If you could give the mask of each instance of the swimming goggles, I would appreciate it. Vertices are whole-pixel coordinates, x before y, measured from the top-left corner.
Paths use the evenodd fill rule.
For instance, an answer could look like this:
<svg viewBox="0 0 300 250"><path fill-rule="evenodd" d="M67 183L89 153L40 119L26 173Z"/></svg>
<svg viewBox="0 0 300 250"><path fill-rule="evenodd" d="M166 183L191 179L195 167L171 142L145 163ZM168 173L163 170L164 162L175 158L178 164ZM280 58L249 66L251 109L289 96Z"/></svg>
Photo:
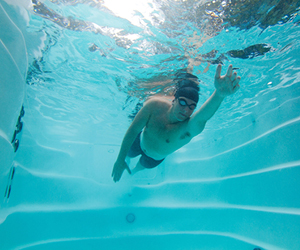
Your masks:
<svg viewBox="0 0 300 250"><path fill-rule="evenodd" d="M188 106L190 110L194 110L196 108L196 104L192 103L193 104L188 105L185 99L181 98L178 98L179 104L183 107Z"/></svg>

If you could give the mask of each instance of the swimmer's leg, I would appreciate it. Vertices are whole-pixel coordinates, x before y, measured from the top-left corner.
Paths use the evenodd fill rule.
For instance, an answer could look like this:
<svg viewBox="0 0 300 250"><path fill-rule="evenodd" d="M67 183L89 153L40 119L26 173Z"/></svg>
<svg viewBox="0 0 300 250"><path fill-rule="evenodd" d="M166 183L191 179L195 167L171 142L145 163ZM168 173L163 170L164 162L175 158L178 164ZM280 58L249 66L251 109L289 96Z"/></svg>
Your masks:
<svg viewBox="0 0 300 250"><path fill-rule="evenodd" d="M135 168L133 169L131 174L133 174L145 169L150 169L154 168L160 164L165 159L159 160L155 160L150 157L149 157L143 153L139 160Z"/></svg>
<svg viewBox="0 0 300 250"><path fill-rule="evenodd" d="M133 175L138 172L142 170L146 169L145 166L144 168L140 162L140 160L139 160L135 168L131 170L131 175Z"/></svg>
<svg viewBox="0 0 300 250"><path fill-rule="evenodd" d="M125 162L126 162L129 167L131 162L131 157L127 156L126 155Z"/></svg>

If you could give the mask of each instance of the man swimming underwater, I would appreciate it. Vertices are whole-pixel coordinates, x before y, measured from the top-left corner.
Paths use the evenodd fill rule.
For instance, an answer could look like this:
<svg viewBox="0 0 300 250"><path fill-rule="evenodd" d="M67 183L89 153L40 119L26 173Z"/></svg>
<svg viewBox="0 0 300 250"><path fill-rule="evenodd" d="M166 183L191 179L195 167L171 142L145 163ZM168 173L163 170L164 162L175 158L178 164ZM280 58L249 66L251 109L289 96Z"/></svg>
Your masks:
<svg viewBox="0 0 300 250"><path fill-rule="evenodd" d="M112 176L115 182L119 181L125 169L131 174L135 173L146 168L154 168L164 160L166 156L177 150L191 141L191 139L202 132L206 123L216 112L225 97L234 93L240 88L239 84L240 78L230 65L225 76L221 76L221 65L219 64L216 70L214 85L216 90L203 105L192 115L197 105L199 97L199 89L198 84L191 80L183 79L179 80L177 90L172 100L168 97L159 96L155 96L146 101L128 129L123 139L118 157L113 167ZM126 157L135 157L141 155L137 166L131 171L126 162Z"/></svg>

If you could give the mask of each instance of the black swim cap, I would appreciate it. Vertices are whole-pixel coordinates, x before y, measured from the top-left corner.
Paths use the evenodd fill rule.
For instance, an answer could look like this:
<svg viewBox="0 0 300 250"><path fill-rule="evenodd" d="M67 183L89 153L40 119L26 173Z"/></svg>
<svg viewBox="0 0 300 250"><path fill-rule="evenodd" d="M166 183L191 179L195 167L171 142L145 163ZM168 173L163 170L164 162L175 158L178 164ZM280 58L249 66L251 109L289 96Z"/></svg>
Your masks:
<svg viewBox="0 0 300 250"><path fill-rule="evenodd" d="M198 77L190 73L185 72L181 71L178 71L175 75L175 76L174 80L187 79L195 81L198 81Z"/></svg>
<svg viewBox="0 0 300 250"><path fill-rule="evenodd" d="M197 103L198 103L199 98L199 94L197 90L197 89L194 88L189 86L184 86L180 88L176 91L175 96L176 99L180 97L185 97L192 100Z"/></svg>
<svg viewBox="0 0 300 250"><path fill-rule="evenodd" d="M176 85L177 89L175 95L174 95L176 99L181 96L184 97L185 97L194 101L197 103L199 99L199 92L200 88L198 84L196 82L186 79L181 79L177 81Z"/></svg>

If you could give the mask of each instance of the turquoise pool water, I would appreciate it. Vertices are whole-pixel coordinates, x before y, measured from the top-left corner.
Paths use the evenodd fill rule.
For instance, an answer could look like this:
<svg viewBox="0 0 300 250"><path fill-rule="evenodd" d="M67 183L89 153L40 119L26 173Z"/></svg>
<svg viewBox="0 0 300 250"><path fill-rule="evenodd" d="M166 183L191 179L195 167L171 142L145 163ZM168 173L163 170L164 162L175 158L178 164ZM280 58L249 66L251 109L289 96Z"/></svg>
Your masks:
<svg viewBox="0 0 300 250"><path fill-rule="evenodd" d="M4 194L0 212L0 249L240 249L300 249L300 201L299 197L300 159L299 149L300 115L300 72L300 28L299 1L136 1L40 1L16 1L13 6L1 0L1 95L0 122L1 168L0 191ZM130 176L126 172L117 185L112 181L111 172L123 137L139 104L152 94L170 94L173 89L170 81L178 70L186 69L199 77L201 89L200 103L204 103L213 91L213 80L217 62L227 66L232 63L242 78L239 92L225 99L215 116L209 121L205 130L189 144L171 155L157 168ZM19 146L15 153L11 142L22 104L25 111L22 130L16 137L19 141Z"/></svg>

